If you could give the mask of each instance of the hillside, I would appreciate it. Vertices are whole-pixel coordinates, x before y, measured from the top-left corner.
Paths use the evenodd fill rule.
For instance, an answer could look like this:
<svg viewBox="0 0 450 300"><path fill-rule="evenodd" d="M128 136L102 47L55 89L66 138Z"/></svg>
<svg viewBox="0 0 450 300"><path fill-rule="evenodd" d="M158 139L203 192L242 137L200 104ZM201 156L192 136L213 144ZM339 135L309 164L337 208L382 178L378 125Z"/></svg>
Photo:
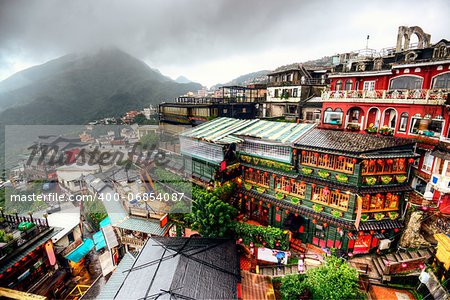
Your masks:
<svg viewBox="0 0 450 300"><path fill-rule="evenodd" d="M165 76L134 57L114 48L101 50L94 53L74 54L64 56L41 65L30 68L15 74L0 83L0 111L0 124L83 124L91 120L108 116L118 116L129 110L136 109L170 99L190 91L195 91L202 87L198 83L178 83Z"/></svg>
<svg viewBox="0 0 450 300"><path fill-rule="evenodd" d="M218 88L222 86L236 85L245 86L250 84L259 83L266 83L267 81L267 74L272 71L268 70L262 70L260 71L254 72L242 75L228 82L223 84L219 83L211 87L213 90Z"/></svg>

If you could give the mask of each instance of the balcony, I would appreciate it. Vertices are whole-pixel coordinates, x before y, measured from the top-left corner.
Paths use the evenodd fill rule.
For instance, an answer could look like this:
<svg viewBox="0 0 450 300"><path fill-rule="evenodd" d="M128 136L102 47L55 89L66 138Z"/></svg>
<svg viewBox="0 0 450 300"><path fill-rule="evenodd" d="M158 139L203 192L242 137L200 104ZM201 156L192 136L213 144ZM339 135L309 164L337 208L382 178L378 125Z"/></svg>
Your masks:
<svg viewBox="0 0 450 300"><path fill-rule="evenodd" d="M386 90L381 90L365 91L359 90L337 91L322 91L321 97L323 101L332 100L332 101L341 100L351 102L375 102L390 103L419 104L440 105L444 104L448 97L450 90L436 90L418 89L416 90L396 90L392 91Z"/></svg>
<svg viewBox="0 0 450 300"><path fill-rule="evenodd" d="M433 173L431 176L431 184L433 185L434 189L438 190L439 192L444 194L449 193L450 193L450 177L448 176L442 175L438 173Z"/></svg>
<svg viewBox="0 0 450 300"><path fill-rule="evenodd" d="M127 244L135 248L139 248L140 249L144 246L145 242L145 240L139 239L134 237L124 236L122 237L121 238L121 243L123 244Z"/></svg>
<svg viewBox="0 0 450 300"><path fill-rule="evenodd" d="M282 81L272 81L267 84L268 87L272 87L291 86L312 85L326 85L330 83L331 82L327 79L317 78L305 78L304 80L300 80Z"/></svg>

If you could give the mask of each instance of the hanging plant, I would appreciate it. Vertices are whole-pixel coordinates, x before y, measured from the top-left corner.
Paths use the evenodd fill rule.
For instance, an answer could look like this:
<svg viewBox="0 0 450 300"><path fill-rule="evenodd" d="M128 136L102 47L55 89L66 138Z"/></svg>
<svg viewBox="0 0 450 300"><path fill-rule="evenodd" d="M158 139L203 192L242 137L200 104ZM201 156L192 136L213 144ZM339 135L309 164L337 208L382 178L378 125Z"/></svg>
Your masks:
<svg viewBox="0 0 450 300"><path fill-rule="evenodd" d="M266 189L262 187L258 187L255 189L259 192L257 193L262 193L260 194L265 193Z"/></svg>
<svg viewBox="0 0 450 300"><path fill-rule="evenodd" d="M348 176L347 176L343 174L338 174L335 176L337 181L342 182L348 182Z"/></svg>
<svg viewBox="0 0 450 300"><path fill-rule="evenodd" d="M252 185L247 183L246 184L245 182L244 187L248 190L252 189Z"/></svg>
<svg viewBox="0 0 450 300"><path fill-rule="evenodd" d="M276 197L278 200L282 200L285 196L283 193L279 192L277 194L276 192Z"/></svg>
<svg viewBox="0 0 450 300"><path fill-rule="evenodd" d="M292 197L291 200L291 202L295 204L299 204L300 203L300 199L296 197Z"/></svg>
<svg viewBox="0 0 450 300"><path fill-rule="evenodd" d="M341 211L335 210L334 209L331 211L331 215L336 218L341 218L343 214Z"/></svg>
<svg viewBox="0 0 450 300"><path fill-rule="evenodd" d="M363 222L365 222L369 219L369 215L367 214L362 214L361 217L360 221L361 220Z"/></svg>
<svg viewBox="0 0 450 300"><path fill-rule="evenodd" d="M396 176L395 177L397 182L400 183L400 184L405 182L407 178L407 176L405 175L398 175Z"/></svg>
<svg viewBox="0 0 450 300"><path fill-rule="evenodd" d="M398 219L397 218L399 215L399 213L397 212L388 212L388 217L392 220Z"/></svg>
<svg viewBox="0 0 450 300"><path fill-rule="evenodd" d="M253 163L256 165L258 165L260 161L260 159L259 158L253 157Z"/></svg>
<svg viewBox="0 0 450 300"><path fill-rule="evenodd" d="M316 204L313 205L313 210L318 213L323 211L323 206Z"/></svg>
<svg viewBox="0 0 450 300"><path fill-rule="evenodd" d="M374 219L378 221L382 220L385 216L383 213L375 213L374 215Z"/></svg>
<svg viewBox="0 0 450 300"><path fill-rule="evenodd" d="M302 168L301 170L303 174L308 175L312 174L313 173L313 169L307 168Z"/></svg>
<svg viewBox="0 0 450 300"><path fill-rule="evenodd" d="M382 177L381 175L381 180L383 184L388 184L392 181L392 177L387 175L383 175Z"/></svg>
<svg viewBox="0 0 450 300"><path fill-rule="evenodd" d="M377 180L377 178L372 176L368 176L370 177L366 177L365 180L367 185L371 186L376 184Z"/></svg>
<svg viewBox="0 0 450 300"><path fill-rule="evenodd" d="M329 177L330 175L330 173L323 170L320 170L316 173L318 173L319 177L324 178L324 179Z"/></svg>

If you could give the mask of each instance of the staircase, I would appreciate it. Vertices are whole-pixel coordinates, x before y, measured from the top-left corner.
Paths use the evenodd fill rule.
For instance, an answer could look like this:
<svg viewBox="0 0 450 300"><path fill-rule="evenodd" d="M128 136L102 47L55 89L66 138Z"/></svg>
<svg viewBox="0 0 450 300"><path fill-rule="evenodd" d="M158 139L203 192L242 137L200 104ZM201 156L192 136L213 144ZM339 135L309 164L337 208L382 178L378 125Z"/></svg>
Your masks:
<svg viewBox="0 0 450 300"><path fill-rule="evenodd" d="M385 255L378 255L371 258L371 264L372 270L370 278L373 281L381 281L385 280L386 276L399 274L402 273L410 273L418 271L419 265L423 263L427 260L433 255L432 248L424 248L426 249L410 250L398 250L397 252L389 253Z"/></svg>

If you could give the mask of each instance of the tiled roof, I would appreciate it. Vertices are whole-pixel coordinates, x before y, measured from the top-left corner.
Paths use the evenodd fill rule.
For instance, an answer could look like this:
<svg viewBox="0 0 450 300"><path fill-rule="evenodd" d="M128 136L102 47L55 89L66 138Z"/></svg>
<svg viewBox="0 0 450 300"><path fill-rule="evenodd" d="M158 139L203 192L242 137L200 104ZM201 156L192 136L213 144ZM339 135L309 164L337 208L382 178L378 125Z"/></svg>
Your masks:
<svg viewBox="0 0 450 300"><path fill-rule="evenodd" d="M143 219L134 217L130 217L121 222L114 226L118 228L129 230L137 231L153 235L162 236L165 232L168 226L168 223L165 227L160 227L159 221L154 219Z"/></svg>
<svg viewBox="0 0 450 300"><path fill-rule="evenodd" d="M220 144L227 144L236 143L241 141L240 139L232 135L234 133L250 125L259 121L258 119L252 120L243 120L231 118L221 117L223 118L217 118L211 121L202 124L188 131L181 133L180 136L203 140L209 142Z"/></svg>
<svg viewBox="0 0 450 300"><path fill-rule="evenodd" d="M238 131L233 134L240 137L247 137L256 138L268 141L284 143L292 143L299 138L305 134L315 126L315 124L307 124L303 123L299 124L295 123L279 122L267 121L259 120L259 121Z"/></svg>
<svg viewBox="0 0 450 300"><path fill-rule="evenodd" d="M379 136L368 134L363 134L347 132L318 129L312 129L304 135L299 138L294 144L303 149L322 149L328 151L328 150L347 153L349 152L354 153L361 153L375 151L385 149L399 148L403 146L411 146L411 149L406 149L405 152L412 151L412 147L415 143L415 141L411 139L406 139L393 137Z"/></svg>
<svg viewBox="0 0 450 300"><path fill-rule="evenodd" d="M385 230L389 229L402 228L403 226L402 222L398 220L383 220L381 221L373 221L361 222L359 226L358 230Z"/></svg>

